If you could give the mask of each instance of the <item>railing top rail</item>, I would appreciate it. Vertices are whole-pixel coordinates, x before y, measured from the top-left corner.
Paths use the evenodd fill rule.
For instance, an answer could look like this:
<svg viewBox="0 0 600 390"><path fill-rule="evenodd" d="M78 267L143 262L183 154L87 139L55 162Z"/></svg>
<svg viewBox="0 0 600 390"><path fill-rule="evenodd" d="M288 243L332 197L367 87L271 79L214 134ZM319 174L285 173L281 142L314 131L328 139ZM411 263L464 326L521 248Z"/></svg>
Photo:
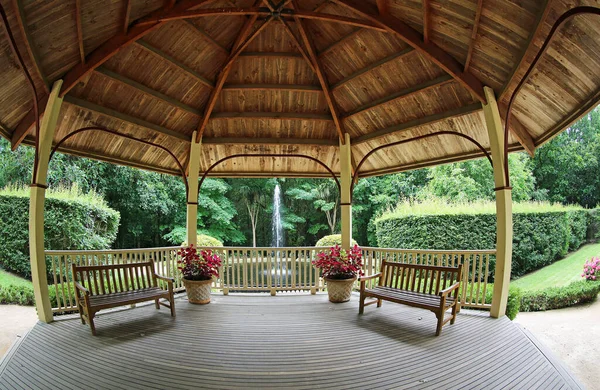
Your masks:
<svg viewBox="0 0 600 390"><path fill-rule="evenodd" d="M170 247L165 247L143 248L121 249L92 250L45 250L45 255L57 255L80 254L82 253L87 254L100 254L123 253L138 253L158 251L177 250L181 248L180 246L174 246Z"/></svg>
<svg viewBox="0 0 600 390"><path fill-rule="evenodd" d="M220 247L202 246L198 247L203 249L218 250L244 250L249 251L247 250L268 251L279 251L302 250L326 250L331 248L327 246L319 247L310 246L302 247L242 247L228 246Z"/></svg>
<svg viewBox="0 0 600 390"><path fill-rule="evenodd" d="M496 254L496 249L468 250L438 250L416 249L388 248L368 247L361 247L361 249L366 250L373 251L396 252L420 253L429 254Z"/></svg>

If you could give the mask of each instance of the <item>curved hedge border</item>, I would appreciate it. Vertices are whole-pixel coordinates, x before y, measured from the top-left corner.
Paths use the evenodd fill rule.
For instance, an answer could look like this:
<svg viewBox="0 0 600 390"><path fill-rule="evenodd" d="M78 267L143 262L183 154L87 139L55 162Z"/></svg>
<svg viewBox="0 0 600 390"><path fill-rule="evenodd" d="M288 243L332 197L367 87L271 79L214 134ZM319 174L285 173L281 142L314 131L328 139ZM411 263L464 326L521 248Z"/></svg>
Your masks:
<svg viewBox="0 0 600 390"><path fill-rule="evenodd" d="M489 212L479 214L403 215L384 215L376 221L376 230L379 247L413 249L470 250L495 248L496 240L496 214ZM568 210L533 212L514 212L513 217L513 253L512 276L517 277L547 265L567 254L567 251L576 249L586 241L586 233L588 225L588 211L581 209L566 209ZM494 269L494 263L489 268Z"/></svg>
<svg viewBox="0 0 600 390"><path fill-rule="evenodd" d="M59 250L93 250L109 248L116 238L120 217L118 212L103 205L75 199L61 199L47 198L45 205L45 248ZM29 196L19 195L0 195L0 251L0 265L8 271L30 278L31 274L29 258ZM47 263L47 268L50 272L51 268Z"/></svg>
<svg viewBox="0 0 600 390"><path fill-rule="evenodd" d="M521 307L520 311L526 312L550 310L563 308L580 304L594 301L600 292L600 281L590 281L582 280L572 283L565 287L552 287L537 291L523 291L521 298Z"/></svg>

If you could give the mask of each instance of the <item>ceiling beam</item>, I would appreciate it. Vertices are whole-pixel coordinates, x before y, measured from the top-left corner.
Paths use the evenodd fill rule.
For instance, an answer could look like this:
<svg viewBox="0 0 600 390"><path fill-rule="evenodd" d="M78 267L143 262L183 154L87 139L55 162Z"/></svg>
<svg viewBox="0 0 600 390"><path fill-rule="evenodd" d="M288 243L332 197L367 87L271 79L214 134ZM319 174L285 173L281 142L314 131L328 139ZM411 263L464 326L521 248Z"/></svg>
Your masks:
<svg viewBox="0 0 600 390"><path fill-rule="evenodd" d="M339 141L336 139L317 139L295 138L260 138L238 137L203 137L202 144L227 145L239 144L246 145L295 145L318 146L339 146Z"/></svg>
<svg viewBox="0 0 600 390"><path fill-rule="evenodd" d="M287 9L282 11L282 17L288 17L312 20L318 20L338 23L351 26L376 30L376 31L387 32L385 28L375 23L359 19L347 17L331 14L308 11L294 10Z"/></svg>
<svg viewBox="0 0 600 390"><path fill-rule="evenodd" d="M295 20L297 24L297 27L309 57L315 69L316 74L323 91L336 129L341 143L344 143L344 130L343 123L341 122L337 107L326 76L315 49L314 44L308 34L304 21L296 17ZM298 5L296 0L292 0L295 9L298 10Z"/></svg>
<svg viewBox="0 0 600 390"><path fill-rule="evenodd" d="M243 52L241 53L240 53L239 57L274 57L279 58L283 57L290 58L301 58L303 57L301 53L287 52Z"/></svg>
<svg viewBox="0 0 600 390"><path fill-rule="evenodd" d="M470 105L436 114L427 116L379 130L353 138L352 141L352 145L356 145L359 144L388 135L395 135L422 126L428 125L453 118L477 112L482 110L481 104L476 103Z"/></svg>
<svg viewBox="0 0 600 390"><path fill-rule="evenodd" d="M331 115L325 114L297 113L289 112L218 112L212 114L210 120L221 119L252 119L275 120L301 120L324 121L332 121L333 119Z"/></svg>
<svg viewBox="0 0 600 390"><path fill-rule="evenodd" d="M351 0L332 0L335 2L379 25L388 31L395 34L456 79L462 85L475 95L481 102L486 103L486 99L483 89L483 84L472 73L463 71L464 66L449 54L438 46L431 42L425 43L422 34L404 22L390 15L378 15L377 7L365 1Z"/></svg>
<svg viewBox="0 0 600 390"><path fill-rule="evenodd" d="M276 90L282 91L301 92L315 92L322 93L322 90L320 86L312 85L279 84L278 84L225 84L221 90L236 91L253 91Z"/></svg>
<svg viewBox="0 0 600 390"><path fill-rule="evenodd" d="M430 27L431 21L431 9L430 0L422 0L423 23L423 40L425 44L429 43L430 39L431 25Z"/></svg>
<svg viewBox="0 0 600 390"><path fill-rule="evenodd" d="M81 64L85 64L86 60L85 57L85 53L83 41L83 35L81 15L81 0L76 0L75 5L75 12L76 22L77 36L80 58Z"/></svg>
<svg viewBox="0 0 600 390"><path fill-rule="evenodd" d="M146 42L141 40L137 40L139 41L135 42L138 46L155 55L170 63L184 72L191 76L199 82L207 87L214 88L214 83L186 65Z"/></svg>
<svg viewBox="0 0 600 390"><path fill-rule="evenodd" d="M95 112L103 116L129 123L129 124L147 129L154 132L158 133L187 142L191 142L189 136L153 123L144 120L109 108L104 107L94 103L68 95L64 97L64 102L87 110Z"/></svg>
<svg viewBox="0 0 600 390"><path fill-rule="evenodd" d="M518 120L513 113L510 120L510 129L517 140L523 147L528 154L532 157L534 156L536 146L534 141L531 135L524 125ZM503 128L505 127L504 122L504 118L506 118L507 105L504 103L499 103L498 106L500 114L503 124Z"/></svg>
<svg viewBox="0 0 600 390"><path fill-rule="evenodd" d="M377 68L385 64L395 60L401 58L410 53L416 51L410 47L394 53L365 67L339 81L330 88L334 91L352 80Z"/></svg>
<svg viewBox="0 0 600 390"><path fill-rule="evenodd" d="M333 50L341 44L345 42L349 39L355 36L362 31L362 29L357 27L350 32L331 44L320 52L318 54L319 58L325 55Z"/></svg>
<svg viewBox="0 0 600 390"><path fill-rule="evenodd" d="M99 67L94 71L102 75L118 82L129 86L149 96L162 101L172 106L196 116L201 116L202 112L198 109L194 108L160 92L150 88L136 81L111 71L103 67Z"/></svg>
<svg viewBox="0 0 600 390"><path fill-rule="evenodd" d="M185 20L186 23L197 32L198 32L199 36L206 42L210 44L215 48L224 53L227 55L229 54L229 51L218 42L214 39L205 31L189 20Z"/></svg>
<svg viewBox="0 0 600 390"><path fill-rule="evenodd" d="M476 39L477 38L480 21L483 5L483 0L478 0L473 27L472 30L469 44L467 56L465 61L464 70L466 72L468 71L471 63L474 48Z"/></svg>
<svg viewBox="0 0 600 390"><path fill-rule="evenodd" d="M123 34L127 34L129 28L129 24L131 11L131 0L126 0L124 6L123 27Z"/></svg>
<svg viewBox="0 0 600 390"><path fill-rule="evenodd" d="M36 120L34 111L32 108L25 116L17 126L13 132L11 136L11 148L14 152L19 145L26 137L35 124ZM45 109L49 96L50 95L45 94L38 101L38 105L41 111L43 106ZM40 112L40 120L43 116L43 112Z"/></svg>
<svg viewBox="0 0 600 390"><path fill-rule="evenodd" d="M197 137L196 142L200 141L216 104L218 96L228 76L234 62L240 54L255 37L270 23L271 19L265 20L259 27L252 31L258 15L257 13L246 20L239 33L232 47L232 50L228 58L218 76L215 85L210 95L204 111L204 114L197 129ZM260 4L261 0L257 0L256 5Z"/></svg>
<svg viewBox="0 0 600 390"><path fill-rule="evenodd" d="M269 16L271 12L268 8L255 6L247 8L233 7L226 8L222 7L214 8L207 8L195 10L177 10L173 9L158 15L150 16L143 18L136 23L137 26L145 26L160 23L164 23L169 21L190 19L203 17L220 16L252 16L258 18L258 16Z"/></svg>
<svg viewBox="0 0 600 390"><path fill-rule="evenodd" d="M343 118L345 119L371 109L379 107L395 100L405 98L414 94L423 92L432 88L435 88L453 80L452 76L446 75L442 76L402 90L382 98L360 106L354 110L344 114Z"/></svg>
<svg viewBox="0 0 600 390"><path fill-rule="evenodd" d="M22 0L13 0L13 6L16 11L15 16L17 20L17 23L21 33L24 38L24 42L29 56L33 63L34 69L41 81L47 94L50 92L49 83L42 70L40 59L30 35L28 27L26 23L26 17L23 6ZM40 108L40 112L44 110L45 106Z"/></svg>
<svg viewBox="0 0 600 390"><path fill-rule="evenodd" d="M380 15L385 15L389 13L389 5L388 0L377 0L376 2L378 10Z"/></svg>

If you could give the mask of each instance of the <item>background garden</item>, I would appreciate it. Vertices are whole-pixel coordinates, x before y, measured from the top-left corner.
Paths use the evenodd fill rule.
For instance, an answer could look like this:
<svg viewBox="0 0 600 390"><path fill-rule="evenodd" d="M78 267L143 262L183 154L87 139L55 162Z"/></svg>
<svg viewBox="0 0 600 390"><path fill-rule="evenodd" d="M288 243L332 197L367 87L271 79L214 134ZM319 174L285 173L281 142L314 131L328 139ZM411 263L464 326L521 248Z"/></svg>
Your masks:
<svg viewBox="0 0 600 390"><path fill-rule="evenodd" d="M582 283L583 263L600 253L600 217L600 112L598 108L538 150L534 159L523 153L512 154L509 159L514 205L513 278L524 276L512 284L522 290L512 299L522 304L521 310L537 310L563 306L594 298L598 292L597 283ZM180 178L58 154L51 161L48 180L50 189L46 206L46 249L90 249L152 247L181 244L185 237L185 189ZM434 249L487 249L495 247L495 212L492 170L486 159L465 162L360 180L354 191L353 206L353 235L358 244L368 246ZM339 232L339 196L334 181L322 179L208 179L203 186L199 198L198 232L217 238L226 245L271 246L273 232L271 219L274 189L279 186L282 194L281 212L286 246L312 246L323 236ZM33 148L23 147L12 153L8 141L0 140L0 301L28 303L32 300L27 282L16 276L29 277L28 242L28 187L33 159Z"/></svg>

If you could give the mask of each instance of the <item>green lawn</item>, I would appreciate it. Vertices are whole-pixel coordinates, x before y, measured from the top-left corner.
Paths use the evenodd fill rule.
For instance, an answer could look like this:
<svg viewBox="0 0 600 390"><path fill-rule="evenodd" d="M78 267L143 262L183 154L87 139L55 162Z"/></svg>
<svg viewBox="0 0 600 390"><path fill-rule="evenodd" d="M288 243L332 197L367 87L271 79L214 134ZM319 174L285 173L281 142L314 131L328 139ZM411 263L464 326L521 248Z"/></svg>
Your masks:
<svg viewBox="0 0 600 390"><path fill-rule="evenodd" d="M28 286L32 288L32 282L28 280L22 278L18 276L1 269L0 270L0 286L14 285L21 286Z"/></svg>
<svg viewBox="0 0 600 390"><path fill-rule="evenodd" d="M555 286L559 287L568 285L572 282L582 280L581 274L583 270L583 266L586 261L595 256L600 256L600 243L585 245L575 252L571 253L567 257L539 270L526 275L511 282L511 286L517 287L523 290L533 291Z"/></svg>

